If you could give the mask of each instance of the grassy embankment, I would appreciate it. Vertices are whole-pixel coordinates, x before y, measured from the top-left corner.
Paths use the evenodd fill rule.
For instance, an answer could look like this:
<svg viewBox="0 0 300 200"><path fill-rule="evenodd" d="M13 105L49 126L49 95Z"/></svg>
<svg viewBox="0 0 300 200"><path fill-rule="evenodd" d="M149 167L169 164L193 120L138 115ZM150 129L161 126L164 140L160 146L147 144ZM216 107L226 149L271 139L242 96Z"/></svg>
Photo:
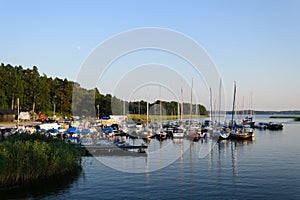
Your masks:
<svg viewBox="0 0 300 200"><path fill-rule="evenodd" d="M294 121L300 121L300 116L270 116L270 118L276 118L281 119L279 118L290 119L294 119Z"/></svg>
<svg viewBox="0 0 300 200"><path fill-rule="evenodd" d="M74 173L81 169L81 165L80 161L81 155L81 149L75 145L67 143L59 139L48 137L44 135L36 134L31 135L23 133L24 134L16 134L9 136L6 138L1 138L0 147L0 187L14 187L19 185L30 184L40 180L45 180Z"/></svg>
<svg viewBox="0 0 300 200"><path fill-rule="evenodd" d="M177 120L178 118L178 116L170 115L164 115L160 117L159 115L150 115L149 118L149 122L158 121L163 120L161 121L173 120ZM138 122L136 121L140 120L144 123L146 123L147 119L147 115L132 114L130 114L128 115L127 116L130 121ZM208 116L202 115L193 115L192 118L201 118L206 117ZM182 118L187 119L191 117L188 115L186 115Z"/></svg>

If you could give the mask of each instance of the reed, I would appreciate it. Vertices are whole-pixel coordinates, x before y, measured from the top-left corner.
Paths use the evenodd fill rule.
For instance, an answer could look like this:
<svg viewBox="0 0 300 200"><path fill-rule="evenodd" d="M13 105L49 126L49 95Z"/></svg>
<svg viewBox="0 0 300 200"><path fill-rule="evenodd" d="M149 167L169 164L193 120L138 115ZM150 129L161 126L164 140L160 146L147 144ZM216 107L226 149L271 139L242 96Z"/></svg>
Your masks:
<svg viewBox="0 0 300 200"><path fill-rule="evenodd" d="M300 117L296 117L295 116L294 121L300 121Z"/></svg>
<svg viewBox="0 0 300 200"><path fill-rule="evenodd" d="M173 120L178 120L178 116L176 115L161 115L163 116L155 115L150 115L149 118L149 122L157 121L164 120L162 121ZM128 115L127 116L130 121L138 122L136 121L140 120L144 123L146 123L147 119L147 115L132 114L130 114ZM200 118L207 117L207 115L192 115L192 118ZM191 118L190 117L190 115L186 115L182 118L187 119Z"/></svg>
<svg viewBox="0 0 300 200"><path fill-rule="evenodd" d="M34 134L30 135L25 133L12 135L4 139L0 145L0 185L5 187L9 186L22 185L28 183L32 183L38 180L51 178L57 176L65 175L68 173L78 170L81 166L80 162L81 152L80 148L72 144L67 143L61 140L38 134Z"/></svg>

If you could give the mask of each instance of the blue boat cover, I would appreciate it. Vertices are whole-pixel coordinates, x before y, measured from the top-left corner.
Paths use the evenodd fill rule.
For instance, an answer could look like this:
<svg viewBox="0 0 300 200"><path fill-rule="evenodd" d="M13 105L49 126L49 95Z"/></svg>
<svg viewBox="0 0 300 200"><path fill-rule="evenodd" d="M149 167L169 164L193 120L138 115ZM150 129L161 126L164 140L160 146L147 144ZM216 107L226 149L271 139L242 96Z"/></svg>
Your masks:
<svg viewBox="0 0 300 200"><path fill-rule="evenodd" d="M74 127L70 127L68 130L68 133L77 133L78 129Z"/></svg>

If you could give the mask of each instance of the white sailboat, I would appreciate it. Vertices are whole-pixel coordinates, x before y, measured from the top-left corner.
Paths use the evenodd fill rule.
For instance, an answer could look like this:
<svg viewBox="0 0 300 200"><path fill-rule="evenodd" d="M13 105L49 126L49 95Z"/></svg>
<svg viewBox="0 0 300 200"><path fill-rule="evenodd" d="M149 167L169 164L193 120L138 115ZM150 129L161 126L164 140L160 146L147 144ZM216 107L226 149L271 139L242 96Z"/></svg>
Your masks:
<svg viewBox="0 0 300 200"><path fill-rule="evenodd" d="M252 138L255 134L254 130L249 126L251 125L243 125L242 128L237 128L237 130L234 126L234 114L235 108L236 90L236 81L234 84L234 89L233 106L232 111L231 128L230 137L233 139L248 139Z"/></svg>
<svg viewBox="0 0 300 200"><path fill-rule="evenodd" d="M220 120L221 104L221 91L222 83L222 79L220 79L219 92L219 101L218 122L215 124L214 125L213 136L218 137L218 139L228 139L230 135L230 128L226 127L225 126L221 124Z"/></svg>
<svg viewBox="0 0 300 200"><path fill-rule="evenodd" d="M180 122L179 121L179 126L175 128L174 127L173 134L173 138L183 138L184 136L185 131L183 123L184 123L183 120L183 113L184 115L183 110L183 91L181 87L181 113L179 108L178 110L178 115L181 115ZM179 107L179 101L178 103L178 109Z"/></svg>

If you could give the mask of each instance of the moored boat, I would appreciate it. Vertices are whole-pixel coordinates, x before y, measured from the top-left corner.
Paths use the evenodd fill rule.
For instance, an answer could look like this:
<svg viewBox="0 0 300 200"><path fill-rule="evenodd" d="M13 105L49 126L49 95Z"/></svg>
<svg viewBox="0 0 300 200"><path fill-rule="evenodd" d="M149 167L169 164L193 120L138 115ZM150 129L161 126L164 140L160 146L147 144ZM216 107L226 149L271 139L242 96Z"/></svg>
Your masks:
<svg viewBox="0 0 300 200"><path fill-rule="evenodd" d="M184 136L184 129L179 127L177 127L173 129L173 138L183 138Z"/></svg>
<svg viewBox="0 0 300 200"><path fill-rule="evenodd" d="M242 126L244 127L242 128L235 129L230 132L230 135L231 139L249 139L253 137L254 137L255 133L253 129L253 128L250 127L250 125L244 125L246 126Z"/></svg>
<svg viewBox="0 0 300 200"><path fill-rule="evenodd" d="M242 121L242 125L248 125L252 128L256 127L255 126L255 120L254 122L252 117L247 117L249 116L245 117Z"/></svg>
<svg viewBox="0 0 300 200"><path fill-rule="evenodd" d="M268 123L263 122L259 122L255 127L255 128L262 129L266 129L268 125Z"/></svg>
<svg viewBox="0 0 300 200"><path fill-rule="evenodd" d="M267 124L267 128L271 130L282 130L283 128L283 124L281 123L274 122L270 122Z"/></svg>
<svg viewBox="0 0 300 200"><path fill-rule="evenodd" d="M236 81L234 84L234 88L233 105L232 110L231 127L230 138L233 139L248 139L252 138L255 134L253 128L251 128L250 124L239 126L234 126L234 119L235 107L236 89Z"/></svg>

